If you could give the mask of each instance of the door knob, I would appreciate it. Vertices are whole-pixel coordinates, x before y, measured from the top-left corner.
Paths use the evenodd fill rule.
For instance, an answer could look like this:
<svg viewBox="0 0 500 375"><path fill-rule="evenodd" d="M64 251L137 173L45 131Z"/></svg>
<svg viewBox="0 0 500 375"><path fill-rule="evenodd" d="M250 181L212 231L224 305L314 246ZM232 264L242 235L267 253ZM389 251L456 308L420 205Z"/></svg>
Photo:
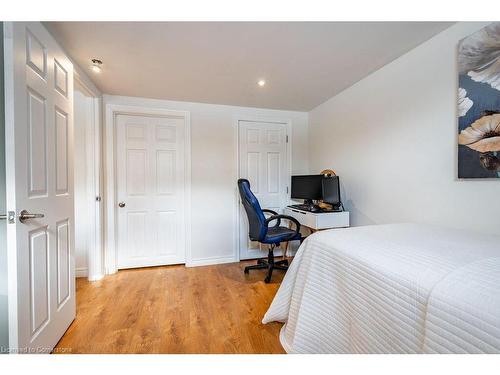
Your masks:
<svg viewBox="0 0 500 375"><path fill-rule="evenodd" d="M121 208L125 207L125 203L124 202L120 202L119 201L118 206Z"/></svg>
<svg viewBox="0 0 500 375"><path fill-rule="evenodd" d="M19 215L19 220L22 224L23 223L30 219L43 218L44 216L44 214L34 214L30 213L26 210L22 210Z"/></svg>

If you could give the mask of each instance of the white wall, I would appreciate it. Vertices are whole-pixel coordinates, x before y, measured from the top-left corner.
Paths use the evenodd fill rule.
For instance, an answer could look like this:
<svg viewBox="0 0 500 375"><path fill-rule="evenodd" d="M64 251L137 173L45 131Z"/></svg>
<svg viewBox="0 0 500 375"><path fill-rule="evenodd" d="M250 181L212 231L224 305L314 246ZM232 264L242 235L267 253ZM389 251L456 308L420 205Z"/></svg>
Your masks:
<svg viewBox="0 0 500 375"><path fill-rule="evenodd" d="M74 187L75 221L75 260L76 276L79 277L87 276L88 266L87 258L88 248L88 225L87 218L89 217L88 210L87 174L86 133L86 127L91 125L89 115L89 98L79 91L75 89L74 94L74 135L75 139L74 146Z"/></svg>
<svg viewBox="0 0 500 375"><path fill-rule="evenodd" d="M307 173L309 168L307 160L308 154L307 146L308 118L307 113L218 105L184 102L167 101L139 98L111 96L104 95L104 104L138 105L154 108L189 111L191 120L191 144L192 174L191 178L192 200L192 236L191 243L193 260L198 264L205 263L214 263L233 260L235 252L235 229L237 194L236 182L238 177L237 164L237 149L235 120L238 116L265 119L292 120L292 173Z"/></svg>
<svg viewBox="0 0 500 375"><path fill-rule="evenodd" d="M485 232L500 234L500 180L483 180L467 181L457 180L457 70L456 65L457 44L459 40L483 27L486 23L458 23L309 112L310 141L309 145L311 170L333 168L341 176L343 199L351 213L352 223L357 225L412 221L430 223Z"/></svg>
<svg viewBox="0 0 500 375"><path fill-rule="evenodd" d="M82 91L90 91L94 97L101 97L102 94L87 73L88 69L82 69L70 55L66 52L73 65L75 86L74 95L74 108L75 144L74 166L75 216L75 259L76 277L84 277L88 275L88 242L90 239L88 223L86 219L89 215L89 207L85 204L93 193L87 189L90 181L87 175L88 169L86 163L89 159L87 152L88 145L86 138L88 131L87 127L91 125L92 108L91 97ZM98 273L89 276L92 278L99 279L102 271L93 270ZM56 41L60 40L57 34L52 34L50 27L48 30ZM59 43L60 47L64 50L61 43ZM85 88L78 89L83 86Z"/></svg>

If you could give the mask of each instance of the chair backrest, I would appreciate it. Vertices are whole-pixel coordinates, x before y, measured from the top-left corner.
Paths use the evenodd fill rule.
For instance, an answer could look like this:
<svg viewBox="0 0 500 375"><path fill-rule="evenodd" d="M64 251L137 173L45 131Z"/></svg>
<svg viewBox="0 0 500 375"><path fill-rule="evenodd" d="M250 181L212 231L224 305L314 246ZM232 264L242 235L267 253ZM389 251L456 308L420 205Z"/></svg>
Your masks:
<svg viewBox="0 0 500 375"><path fill-rule="evenodd" d="M238 179L238 187L241 198L242 203L244 207L248 218L249 226L249 236L251 240L255 241L259 241L263 240L266 235L267 231L267 227L265 224L266 219L263 213L259 203L257 199L250 189L250 182L246 179Z"/></svg>

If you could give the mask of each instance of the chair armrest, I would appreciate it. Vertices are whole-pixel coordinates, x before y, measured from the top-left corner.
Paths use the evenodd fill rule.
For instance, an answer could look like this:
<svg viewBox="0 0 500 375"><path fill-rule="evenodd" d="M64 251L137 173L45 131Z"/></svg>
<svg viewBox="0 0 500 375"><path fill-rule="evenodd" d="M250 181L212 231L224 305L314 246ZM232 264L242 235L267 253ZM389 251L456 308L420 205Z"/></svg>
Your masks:
<svg viewBox="0 0 500 375"><path fill-rule="evenodd" d="M285 219L291 221L295 224L296 228L295 229L295 235L296 235L300 232L300 228L301 226L297 219L296 219L293 217L286 215L278 214L280 215L275 215L270 217L267 219L266 219L265 223L266 227L271 221L276 220Z"/></svg>
<svg viewBox="0 0 500 375"><path fill-rule="evenodd" d="M268 209L262 209L263 214L264 213L268 213L274 215L272 216L277 216L278 214L278 213L272 210ZM275 225L275 227L279 227L281 223L281 222L280 218L276 218L277 222ZM268 224L268 222L266 222L266 227ZM270 221L272 221L271 219Z"/></svg>
<svg viewBox="0 0 500 375"><path fill-rule="evenodd" d="M272 210L268 209L262 209L262 212L267 213L271 213L273 215L278 215L278 213Z"/></svg>

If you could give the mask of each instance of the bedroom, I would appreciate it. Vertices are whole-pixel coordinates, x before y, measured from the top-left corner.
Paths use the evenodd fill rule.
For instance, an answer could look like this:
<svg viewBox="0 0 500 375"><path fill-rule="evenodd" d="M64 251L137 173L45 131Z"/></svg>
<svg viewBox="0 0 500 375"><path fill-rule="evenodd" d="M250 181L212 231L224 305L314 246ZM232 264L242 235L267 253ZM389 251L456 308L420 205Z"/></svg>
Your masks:
<svg viewBox="0 0 500 375"><path fill-rule="evenodd" d="M2 268L1 352L173 354L358 353L500 353L500 201L498 197L500 118L499 72L500 26L495 20L479 22L332 22L98 22L90 16L85 22L64 21L2 22L5 131L3 169L1 239L6 245L0 261ZM335 192L327 199L327 186Z"/></svg>

